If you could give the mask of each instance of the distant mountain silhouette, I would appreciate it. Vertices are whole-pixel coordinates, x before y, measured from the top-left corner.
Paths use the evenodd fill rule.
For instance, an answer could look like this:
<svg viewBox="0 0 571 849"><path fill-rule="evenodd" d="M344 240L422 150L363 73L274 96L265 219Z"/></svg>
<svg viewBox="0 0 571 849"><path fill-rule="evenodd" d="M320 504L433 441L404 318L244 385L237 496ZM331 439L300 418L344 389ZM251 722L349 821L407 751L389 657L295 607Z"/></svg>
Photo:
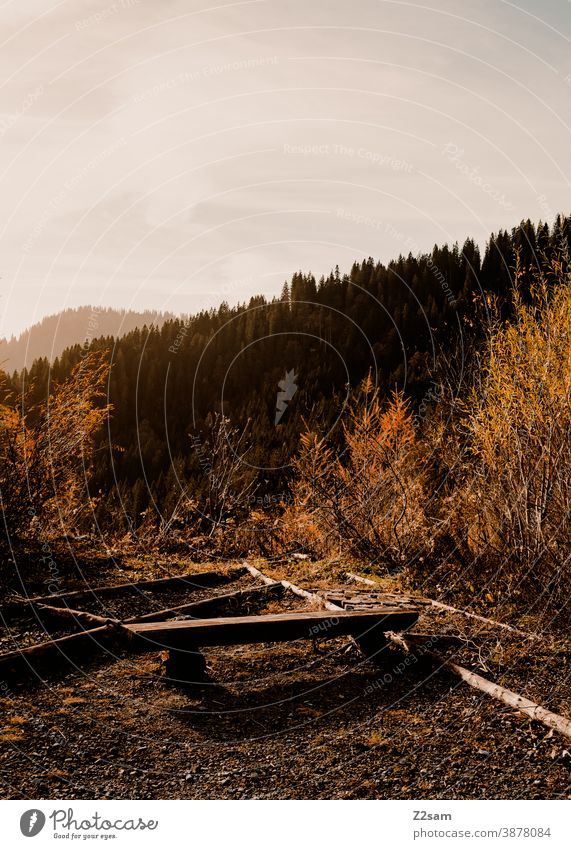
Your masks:
<svg viewBox="0 0 571 849"><path fill-rule="evenodd" d="M13 336L9 339L0 339L0 369L9 373L30 366L36 358L45 357L51 362L67 348L78 343L82 344L92 339L105 336L121 337L140 327L153 325L160 327L168 320L176 317L171 313L162 313L151 311L140 312L87 306L71 308L46 317L26 330L17 337Z"/></svg>

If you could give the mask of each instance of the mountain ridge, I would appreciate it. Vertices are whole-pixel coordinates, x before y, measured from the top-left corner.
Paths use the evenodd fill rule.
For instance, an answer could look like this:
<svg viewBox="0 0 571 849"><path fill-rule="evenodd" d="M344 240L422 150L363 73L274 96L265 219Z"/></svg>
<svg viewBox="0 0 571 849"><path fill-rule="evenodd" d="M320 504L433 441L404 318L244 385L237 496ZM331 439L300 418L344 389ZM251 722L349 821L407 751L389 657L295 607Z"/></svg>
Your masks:
<svg viewBox="0 0 571 849"><path fill-rule="evenodd" d="M119 338L138 328L154 325L159 328L167 321L181 317L173 313L148 310L139 311L87 305L66 309L49 315L29 327L17 336L13 335L9 338L0 338L0 369L10 373L31 366L35 359L47 357L51 363L69 347L78 344L88 344L92 339L103 336L111 336Z"/></svg>

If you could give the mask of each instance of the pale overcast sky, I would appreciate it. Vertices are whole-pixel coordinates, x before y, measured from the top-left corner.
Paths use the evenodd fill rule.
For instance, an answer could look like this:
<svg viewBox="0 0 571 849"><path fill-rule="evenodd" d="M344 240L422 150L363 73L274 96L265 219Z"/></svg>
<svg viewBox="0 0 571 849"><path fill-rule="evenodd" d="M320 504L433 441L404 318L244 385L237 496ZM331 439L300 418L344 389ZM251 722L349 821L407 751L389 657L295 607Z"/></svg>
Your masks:
<svg viewBox="0 0 571 849"><path fill-rule="evenodd" d="M258 292L274 295L297 268L317 275L370 255L382 260L471 236L483 243L492 230L513 226L523 218L550 220L560 211L570 213L569 176L571 73L571 4L565 0L481 0L477 4L458 0L254 0L217 4L203 0L11 0L0 7L2 74L0 81L0 335L8 335L63 307L90 304L189 312L227 300L231 305Z"/></svg>

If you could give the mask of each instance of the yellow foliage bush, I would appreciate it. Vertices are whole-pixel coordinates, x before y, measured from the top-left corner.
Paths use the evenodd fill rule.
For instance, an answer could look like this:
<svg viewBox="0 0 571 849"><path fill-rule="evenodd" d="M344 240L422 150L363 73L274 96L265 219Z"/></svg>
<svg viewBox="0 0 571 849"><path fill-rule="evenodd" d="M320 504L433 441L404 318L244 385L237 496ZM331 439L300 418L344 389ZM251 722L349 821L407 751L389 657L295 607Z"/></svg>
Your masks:
<svg viewBox="0 0 571 849"><path fill-rule="evenodd" d="M92 504L86 484L91 465L95 435L108 415L110 407L105 402L105 388L109 368L103 354L90 353L76 366L68 380L54 387L48 399L42 403L29 403L30 390L0 407L0 505L5 531L4 541L14 541L25 536L39 523L53 531L57 528L64 533L79 521Z"/></svg>
<svg viewBox="0 0 571 849"><path fill-rule="evenodd" d="M417 441L410 407L401 394L394 394L388 403L383 403L371 379L367 378L361 385L344 425L344 451L337 452L315 433L309 432L302 435L300 453L294 464L293 504L285 511L284 526L290 528L291 539L320 555L327 555L338 551L392 564L405 562L422 542L425 522L423 507L423 496L425 485L425 462Z"/></svg>
<svg viewBox="0 0 571 849"><path fill-rule="evenodd" d="M571 279L555 264L551 264L549 277L556 283L548 286L545 275L538 275L529 303L524 303L515 289L515 319L497 328L490 336L481 392L469 397L467 421L469 441L474 468L463 501L470 522L469 539L474 555L494 559L498 570L510 587L530 582L548 593L571 587L569 576L569 541L571 536Z"/></svg>

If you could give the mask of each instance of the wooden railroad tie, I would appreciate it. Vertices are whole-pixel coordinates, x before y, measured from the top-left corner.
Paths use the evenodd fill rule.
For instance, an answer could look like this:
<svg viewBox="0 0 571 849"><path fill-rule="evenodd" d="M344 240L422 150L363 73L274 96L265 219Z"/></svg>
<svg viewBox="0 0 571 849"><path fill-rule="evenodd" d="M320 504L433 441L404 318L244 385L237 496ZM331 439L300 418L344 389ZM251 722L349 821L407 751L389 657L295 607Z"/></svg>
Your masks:
<svg viewBox="0 0 571 849"><path fill-rule="evenodd" d="M90 587L86 589L63 592L46 596L22 597L18 600L18 605L43 603L55 606L68 606L69 601L76 602L86 600L90 600L112 596L127 596L135 592L153 592L158 593L169 590L185 590L190 591L213 587L231 582L246 573L245 567L237 566L229 569L225 572L208 571L181 575L157 579L140 581L109 586Z"/></svg>
<svg viewBox="0 0 571 849"><path fill-rule="evenodd" d="M121 625L130 636L133 648L138 651L169 650L167 669L170 678L200 680L204 673L205 661L200 651L202 647L284 642L302 639L328 639L341 636L352 636L367 656L373 660L386 645L385 631L402 632L413 626L418 618L418 609L411 607L397 607L384 605L371 610L348 611L340 610L333 615L328 611L301 612L170 622L143 622Z"/></svg>

